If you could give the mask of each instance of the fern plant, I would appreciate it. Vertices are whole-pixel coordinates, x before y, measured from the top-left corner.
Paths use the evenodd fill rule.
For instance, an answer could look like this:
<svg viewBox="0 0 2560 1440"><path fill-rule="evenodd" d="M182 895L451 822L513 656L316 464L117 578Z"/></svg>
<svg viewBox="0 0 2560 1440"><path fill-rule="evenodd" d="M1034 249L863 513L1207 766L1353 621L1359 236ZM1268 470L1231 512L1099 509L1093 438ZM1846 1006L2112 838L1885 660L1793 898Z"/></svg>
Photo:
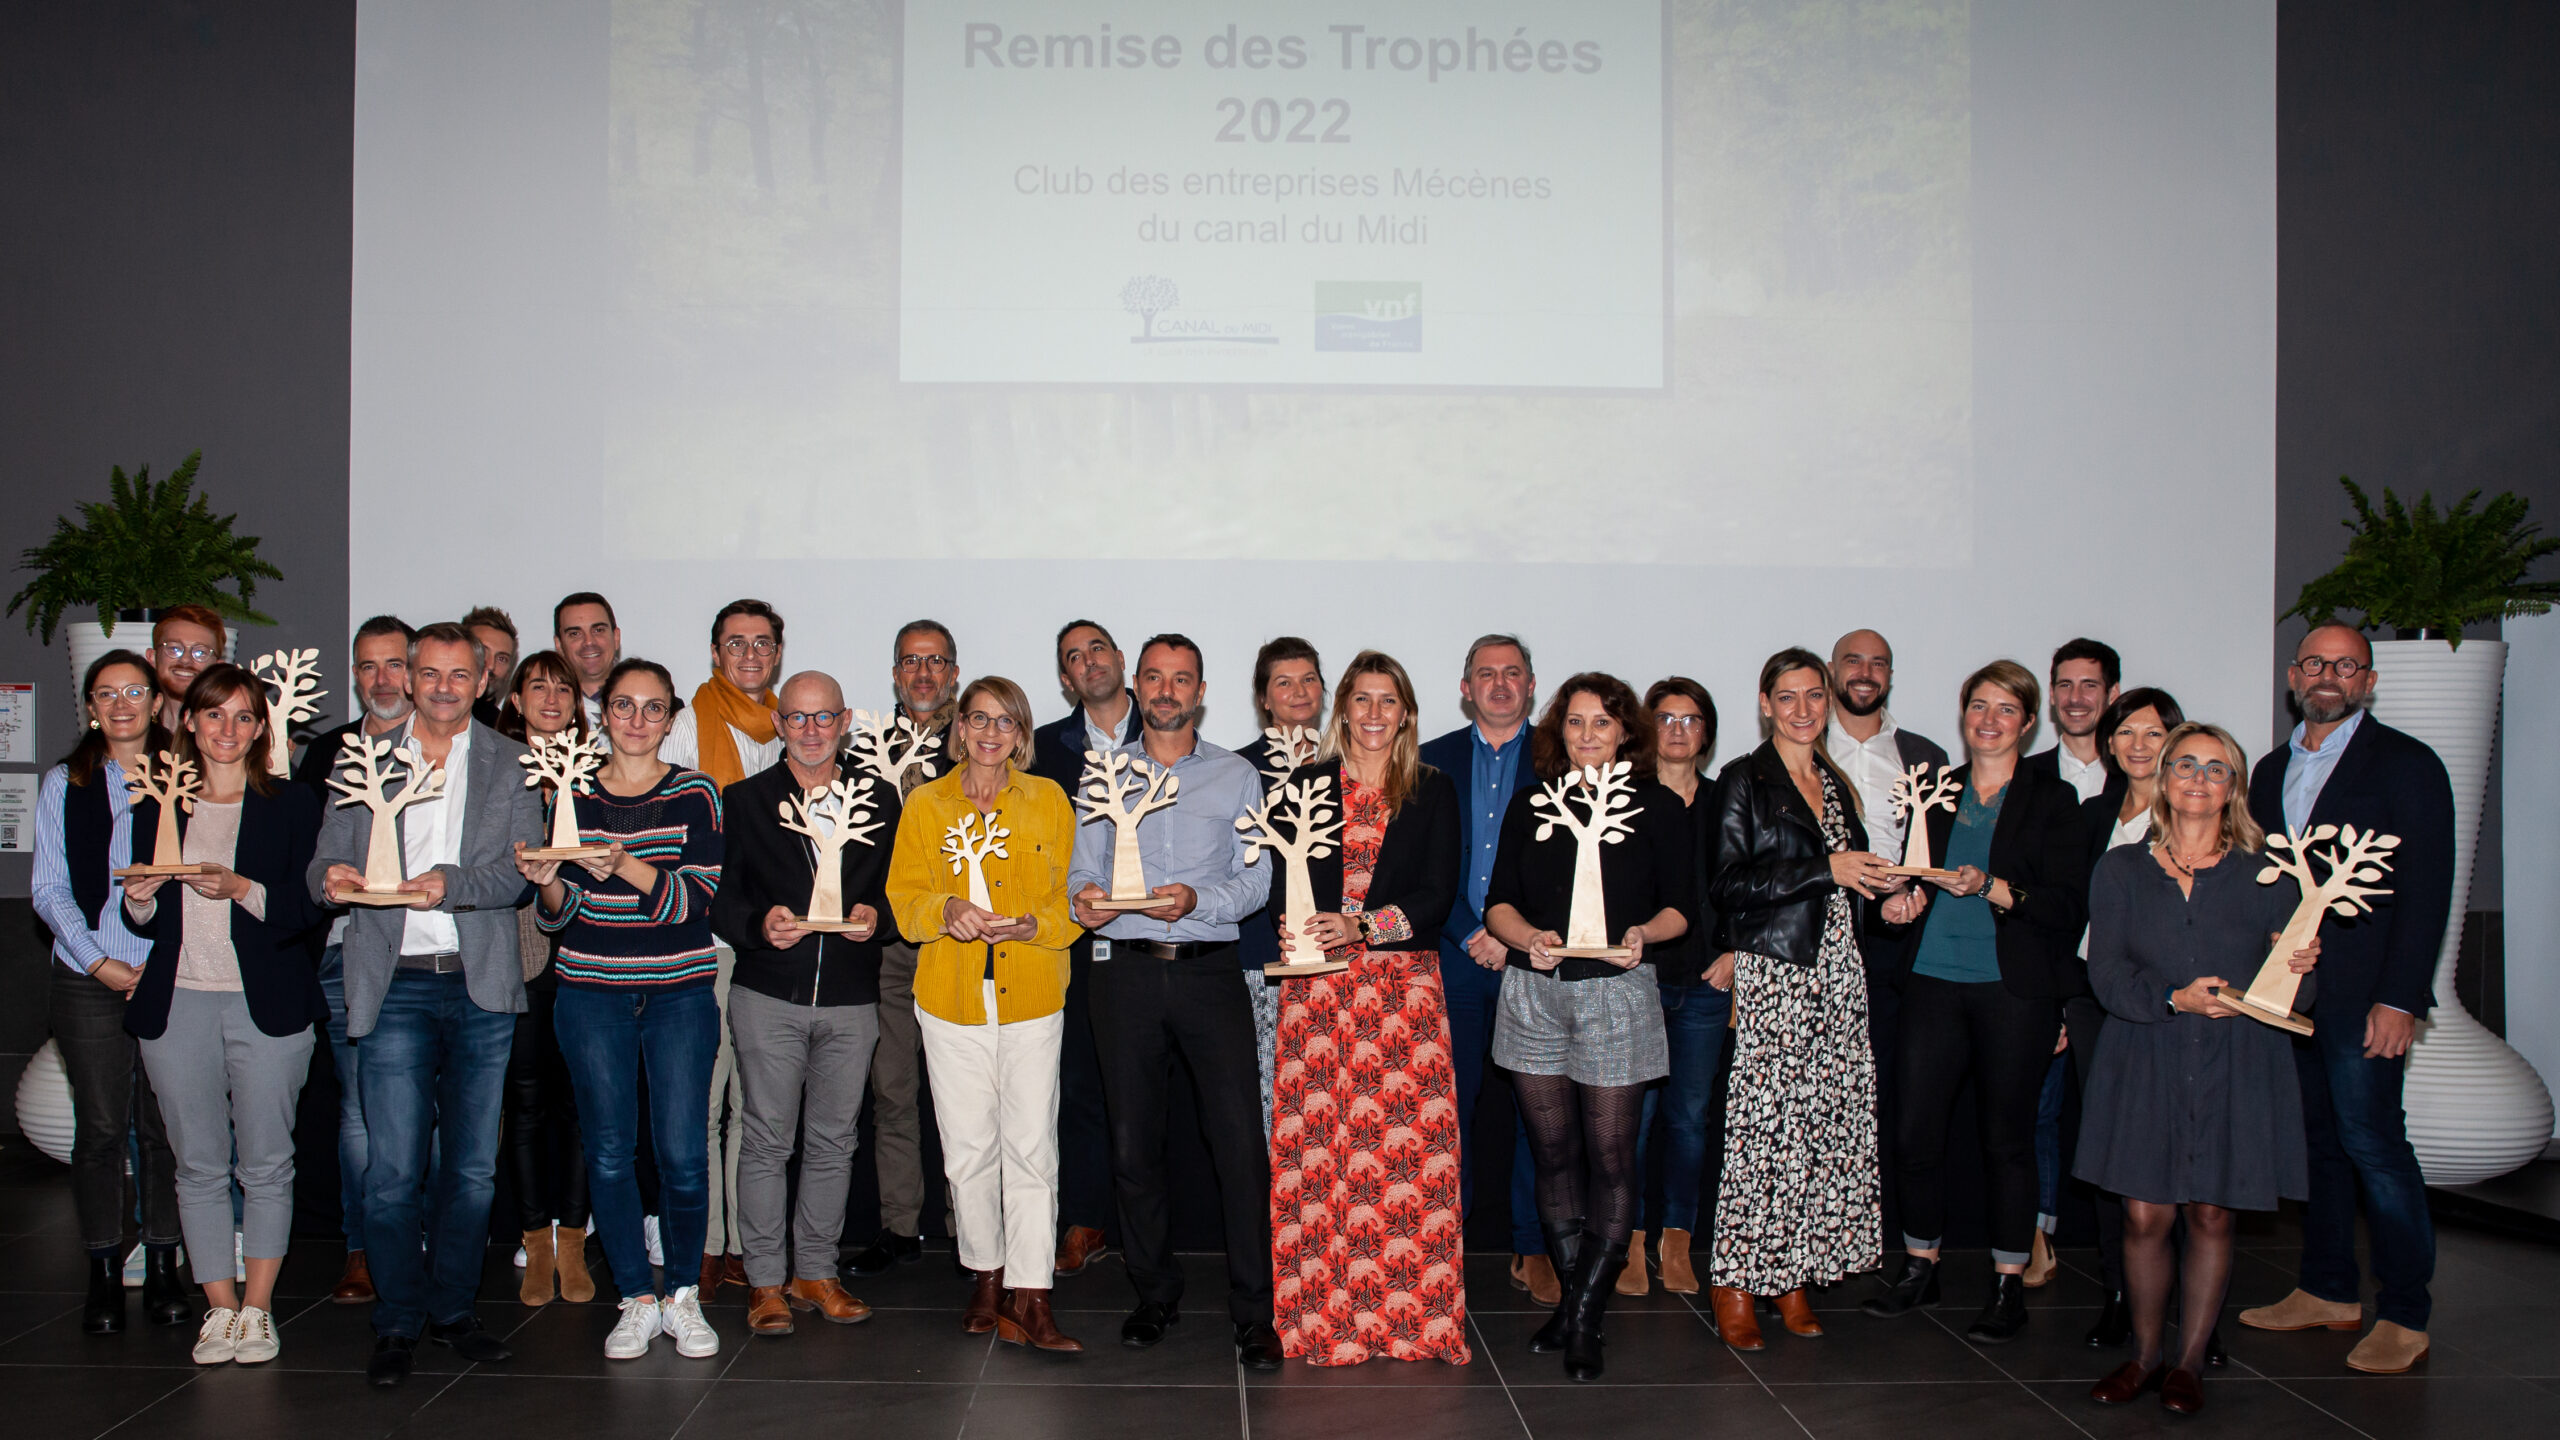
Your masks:
<svg viewBox="0 0 2560 1440"><path fill-rule="evenodd" d="M79 505L80 525L60 516L47 543L24 550L20 568L37 572L36 578L8 601L7 615L27 609L27 629L48 644L66 611L94 607L99 623L112 632L117 611L199 604L233 620L271 624L251 603L258 578L281 580L281 572L257 556L258 537L233 534L234 515L214 516L206 498L192 489L202 455L197 450L163 481L153 483L146 465L133 478L112 466L110 499Z"/></svg>
<svg viewBox="0 0 2560 1440"><path fill-rule="evenodd" d="M2528 502L2508 491L2474 509L2481 493L2475 489L2441 513L2427 493L2406 506L2385 486L2379 511L2351 478L2340 477L2356 513L2346 524L2353 534L2340 565L2305 585L2287 616L2300 616L2313 625L2332 623L2343 610L2361 614L2360 628L2438 634L2458 648L2464 628L2512 617L2546 613L2560 598L2560 582L2528 580L2527 571L2540 559L2560 550L2560 539L2536 538L2541 527L2527 521Z"/></svg>

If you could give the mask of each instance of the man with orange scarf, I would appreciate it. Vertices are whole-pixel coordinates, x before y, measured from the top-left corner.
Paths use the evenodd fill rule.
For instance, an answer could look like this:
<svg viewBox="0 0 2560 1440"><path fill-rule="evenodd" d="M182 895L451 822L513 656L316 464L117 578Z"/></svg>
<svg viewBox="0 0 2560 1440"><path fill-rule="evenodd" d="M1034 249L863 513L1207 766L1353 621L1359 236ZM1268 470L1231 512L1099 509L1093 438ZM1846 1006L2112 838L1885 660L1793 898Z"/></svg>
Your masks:
<svg viewBox="0 0 2560 1440"><path fill-rule="evenodd" d="M721 608L712 623L712 674L694 693L691 704L677 713L658 755L663 762L708 774L723 790L774 765L781 755L773 685L781 670L784 620L767 602L755 599L738 599ZM748 1285L735 1203L745 1104L728 1023L728 1001L736 954L724 944L718 947L715 992L720 1011L720 1036L710 1090L709 1123L710 1152L720 1160L713 1174L699 1288L706 1304L723 1284ZM677 1274L681 1257L666 1257L669 1275Z"/></svg>

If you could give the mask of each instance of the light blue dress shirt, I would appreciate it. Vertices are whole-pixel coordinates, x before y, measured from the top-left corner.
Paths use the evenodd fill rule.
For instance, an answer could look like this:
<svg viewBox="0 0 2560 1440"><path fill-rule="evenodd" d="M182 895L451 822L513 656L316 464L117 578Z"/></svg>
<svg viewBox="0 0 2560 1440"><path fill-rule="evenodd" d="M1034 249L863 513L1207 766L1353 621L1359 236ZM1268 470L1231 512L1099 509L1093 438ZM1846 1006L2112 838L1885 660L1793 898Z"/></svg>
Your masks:
<svg viewBox="0 0 2560 1440"><path fill-rule="evenodd" d="M1127 911L1103 926L1099 934L1117 939L1220 944L1236 940L1240 921L1262 908L1268 897L1275 863L1270 856L1250 865L1235 822L1261 804L1262 777L1239 755L1199 739L1192 752L1173 764L1176 803L1139 821L1139 842L1144 878L1149 889L1168 884L1188 884L1198 896L1194 910L1171 924ZM1109 889L1117 827L1107 818L1081 818L1067 882L1071 896L1090 883ZM1118 749L1145 759L1143 732Z"/></svg>
<svg viewBox="0 0 2560 1440"><path fill-rule="evenodd" d="M103 959L113 958L138 967L147 962L153 942L134 935L110 913L122 901L122 882L111 880L108 898L100 913L102 928L92 930L75 902L68 866L64 814L69 785L66 765L57 764L46 772L40 784L34 834L35 852L31 891L34 908L56 937L51 952L60 963L85 976ZM111 818L107 860L111 869L131 865L131 801L122 767L109 758L93 782L106 785Z"/></svg>
<svg viewBox="0 0 2560 1440"><path fill-rule="evenodd" d="M1517 792L1522 756L1528 748L1531 729L1525 722L1507 745L1497 747L1488 741L1480 728L1470 726L1471 760L1468 799L1473 844L1467 857L1466 895L1473 912L1480 916L1484 912L1497 851L1502 818Z"/></svg>
<svg viewBox="0 0 2560 1440"><path fill-rule="evenodd" d="M2316 751L2305 746L2306 724L2297 724L2291 734L2287 764L2282 789L2282 805L2287 828L2297 835L2306 830L2323 788L2363 720L2365 712L2359 709L2333 730Z"/></svg>

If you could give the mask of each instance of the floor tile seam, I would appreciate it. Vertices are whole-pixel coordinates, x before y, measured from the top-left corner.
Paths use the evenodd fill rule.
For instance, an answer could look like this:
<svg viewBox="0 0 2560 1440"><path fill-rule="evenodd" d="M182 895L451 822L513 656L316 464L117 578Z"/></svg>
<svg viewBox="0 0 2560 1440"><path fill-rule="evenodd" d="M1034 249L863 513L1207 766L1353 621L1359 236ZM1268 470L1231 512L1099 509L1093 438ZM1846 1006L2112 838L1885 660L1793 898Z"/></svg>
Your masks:
<svg viewBox="0 0 2560 1440"><path fill-rule="evenodd" d="M1929 1321L1966 1348L1977 1354L1999 1374L2088 1440L2095 1440L2093 1433L2035 1388L2019 1378L1983 1348L1972 1344L1950 1326L1933 1310L1923 1311Z"/></svg>
<svg viewBox="0 0 2560 1440"><path fill-rule="evenodd" d="M1525 1440L1535 1440L1534 1433L1528 1423L1510 1383L1496 1355L1494 1346L1478 1322L1477 1316L1471 1307L1467 1319L1468 1328L1476 1337L1475 1353L1481 1356L1491 1369L1496 1383L1513 1412L1521 1433Z"/></svg>
<svg viewBox="0 0 2560 1440"><path fill-rule="evenodd" d="M185 1380L147 1402L97 1433L95 1440L103 1439L169 1398L198 1382L207 1367L190 1366L194 1373Z"/></svg>
<svg viewBox="0 0 2560 1440"><path fill-rule="evenodd" d="M21 1332L0 1336L0 1346L6 1345L59 1322L74 1312L82 1308L85 1302L75 1303L65 1303Z"/></svg>
<svg viewBox="0 0 2560 1440"><path fill-rule="evenodd" d="M2293 1387L2281 1378L2266 1374L2242 1362L2235 1362L2238 1366L2270 1384L2299 1403L2327 1417L2367 1440L2375 1440L2371 1433L2347 1420Z"/></svg>

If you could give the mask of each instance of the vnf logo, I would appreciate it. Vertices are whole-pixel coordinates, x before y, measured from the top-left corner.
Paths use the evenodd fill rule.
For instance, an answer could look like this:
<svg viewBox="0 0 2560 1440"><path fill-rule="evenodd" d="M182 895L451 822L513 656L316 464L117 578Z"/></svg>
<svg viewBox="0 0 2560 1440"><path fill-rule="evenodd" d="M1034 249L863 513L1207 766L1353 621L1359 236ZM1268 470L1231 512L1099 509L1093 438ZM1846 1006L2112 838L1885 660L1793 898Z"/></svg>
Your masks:
<svg viewBox="0 0 2560 1440"><path fill-rule="evenodd" d="M1411 282L1317 282L1314 287L1315 311L1314 346L1315 350L1384 353L1421 351L1421 286Z"/></svg>
<svg viewBox="0 0 2560 1440"><path fill-rule="evenodd" d="M1140 318L1140 332L1129 340L1134 345L1176 344L1205 342L1275 346L1280 340L1267 322L1222 320L1206 317L1163 321L1160 329L1159 317L1180 308L1180 292L1174 280L1157 275L1131 277L1119 292L1122 309Z"/></svg>

